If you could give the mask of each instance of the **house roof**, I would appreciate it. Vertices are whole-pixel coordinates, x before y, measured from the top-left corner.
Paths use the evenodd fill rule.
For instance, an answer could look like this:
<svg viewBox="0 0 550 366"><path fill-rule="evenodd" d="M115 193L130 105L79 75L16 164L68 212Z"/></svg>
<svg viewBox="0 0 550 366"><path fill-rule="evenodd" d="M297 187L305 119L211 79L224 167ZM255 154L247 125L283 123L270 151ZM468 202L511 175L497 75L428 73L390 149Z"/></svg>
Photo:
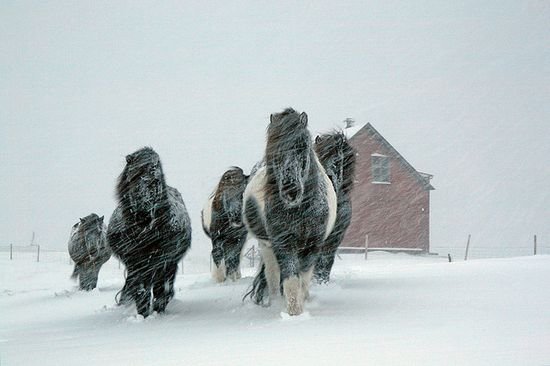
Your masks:
<svg viewBox="0 0 550 366"><path fill-rule="evenodd" d="M425 173L418 172L378 131L369 123L366 124L361 126L354 126L343 130L349 140L351 141L359 136L359 131L364 131L371 136L372 136L390 151L405 168L407 170L412 174L425 189L430 190L436 189L430 184L430 181L433 177L433 175Z"/></svg>

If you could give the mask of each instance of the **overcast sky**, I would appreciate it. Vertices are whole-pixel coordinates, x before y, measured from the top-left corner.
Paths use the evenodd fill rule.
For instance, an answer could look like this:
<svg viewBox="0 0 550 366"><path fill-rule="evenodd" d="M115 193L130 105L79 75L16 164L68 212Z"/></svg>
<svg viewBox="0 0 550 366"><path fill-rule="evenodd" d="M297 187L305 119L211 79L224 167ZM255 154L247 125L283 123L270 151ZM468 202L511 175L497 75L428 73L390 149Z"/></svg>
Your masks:
<svg viewBox="0 0 550 366"><path fill-rule="evenodd" d="M546 1L396 2L299 2L167 1L159 3L130 1L56 2L1 1L0 14L0 245L29 243L34 230L37 242L47 248L65 249L72 224L92 211L109 218L115 206L114 184L124 165L124 156L145 145L153 147L161 156L168 184L181 190L194 224L193 255L203 255L211 249L200 228L200 209L225 168L237 164L247 171L262 156L269 114L289 106L308 113L312 132L328 131L347 117L372 124L417 170L434 174L431 208L431 247L445 252L449 246L462 246L471 232L474 246L530 247L533 234L538 234L540 243L550 248L550 3Z"/></svg>

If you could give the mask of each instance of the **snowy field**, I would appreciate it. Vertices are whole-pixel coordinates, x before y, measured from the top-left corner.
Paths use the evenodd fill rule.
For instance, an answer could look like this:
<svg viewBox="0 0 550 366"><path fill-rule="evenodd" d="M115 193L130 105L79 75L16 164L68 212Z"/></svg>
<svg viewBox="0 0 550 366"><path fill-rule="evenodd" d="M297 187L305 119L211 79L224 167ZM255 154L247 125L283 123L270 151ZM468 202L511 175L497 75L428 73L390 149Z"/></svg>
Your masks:
<svg viewBox="0 0 550 366"><path fill-rule="evenodd" d="M79 292L69 278L72 268L65 253L45 253L38 264L32 253L19 254L12 262L5 254L0 259L0 365L317 365L550 365L550 255L448 263L445 258L412 256L404 254L370 253L367 262L359 255L344 255L336 262L333 282L329 285L315 285L303 316L290 318L283 312L281 302L264 309L241 299L251 282L254 269L244 265L244 278L235 283L214 284L208 272L208 263L185 260L185 275L177 275L176 296L163 315L154 314L145 320L137 316L133 307L116 307L113 299L123 284L123 270L113 258L102 268L97 289L89 293Z"/></svg>

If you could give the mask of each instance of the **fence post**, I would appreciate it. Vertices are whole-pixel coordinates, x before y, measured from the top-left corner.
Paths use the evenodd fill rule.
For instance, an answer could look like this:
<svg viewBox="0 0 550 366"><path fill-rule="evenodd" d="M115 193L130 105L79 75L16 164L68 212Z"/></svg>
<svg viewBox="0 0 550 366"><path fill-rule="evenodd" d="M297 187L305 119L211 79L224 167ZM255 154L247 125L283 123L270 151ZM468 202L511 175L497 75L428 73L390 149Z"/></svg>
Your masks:
<svg viewBox="0 0 550 366"><path fill-rule="evenodd" d="M537 237L538 236L534 235L534 255L537 255Z"/></svg>
<svg viewBox="0 0 550 366"><path fill-rule="evenodd" d="M465 253L465 257L464 260L466 261L468 257L468 253L470 244L471 234L469 234L468 237L466 249Z"/></svg>
<svg viewBox="0 0 550 366"><path fill-rule="evenodd" d="M369 245L369 242L368 233L365 238L365 260L367 260L368 249Z"/></svg>
<svg viewBox="0 0 550 366"><path fill-rule="evenodd" d="M448 253L448 262L451 263L452 261L452 259L450 253Z"/></svg>
<svg viewBox="0 0 550 366"><path fill-rule="evenodd" d="M12 260L13 256L13 244L10 244L10 260Z"/></svg>
<svg viewBox="0 0 550 366"><path fill-rule="evenodd" d="M39 262L40 258L40 245L37 245L37 262Z"/></svg>

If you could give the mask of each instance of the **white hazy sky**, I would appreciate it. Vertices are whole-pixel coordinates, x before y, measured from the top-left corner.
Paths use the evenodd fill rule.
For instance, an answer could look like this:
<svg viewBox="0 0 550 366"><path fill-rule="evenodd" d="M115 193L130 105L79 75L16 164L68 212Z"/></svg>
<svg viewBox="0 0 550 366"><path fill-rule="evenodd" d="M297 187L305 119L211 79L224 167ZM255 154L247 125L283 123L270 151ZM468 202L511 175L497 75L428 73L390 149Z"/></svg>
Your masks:
<svg viewBox="0 0 550 366"><path fill-rule="evenodd" d="M473 245L480 247L530 247L533 234L538 234L540 244L550 248L550 1L489 1L347 2L167 1L159 3L139 1L33 2L1 1L0 7L0 245L29 243L34 230L37 242L48 248L65 249L71 226L82 216L95 212L108 218L115 206L114 185L126 155L145 145L152 146L161 156L168 184L180 189L194 223L194 253L207 253L210 248L200 228L200 208L225 168L236 164L248 170L261 157L269 114L288 106L307 112L313 132L327 131L348 116L372 124L418 170L434 174L431 210L431 235L432 249L463 245L469 232L473 237Z"/></svg>

